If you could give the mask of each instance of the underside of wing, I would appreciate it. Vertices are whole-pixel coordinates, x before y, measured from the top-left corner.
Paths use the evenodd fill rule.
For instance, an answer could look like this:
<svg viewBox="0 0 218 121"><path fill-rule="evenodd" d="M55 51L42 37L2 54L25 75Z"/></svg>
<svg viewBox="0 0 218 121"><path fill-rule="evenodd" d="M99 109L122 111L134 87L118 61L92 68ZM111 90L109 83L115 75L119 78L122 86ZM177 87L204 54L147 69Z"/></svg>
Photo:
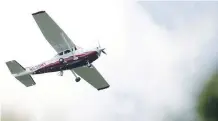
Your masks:
<svg viewBox="0 0 218 121"><path fill-rule="evenodd" d="M45 11L41 11L37 12L32 14L32 15L45 38L56 51L58 53L63 51L69 49L68 44L71 48L75 48L75 45L70 39L58 25L52 19ZM63 37L63 35L66 39L67 43L65 41Z"/></svg>
<svg viewBox="0 0 218 121"><path fill-rule="evenodd" d="M102 90L110 87L110 86L105 80L102 76L93 65L93 68L83 67L81 67L73 69L73 71L86 81L98 90Z"/></svg>

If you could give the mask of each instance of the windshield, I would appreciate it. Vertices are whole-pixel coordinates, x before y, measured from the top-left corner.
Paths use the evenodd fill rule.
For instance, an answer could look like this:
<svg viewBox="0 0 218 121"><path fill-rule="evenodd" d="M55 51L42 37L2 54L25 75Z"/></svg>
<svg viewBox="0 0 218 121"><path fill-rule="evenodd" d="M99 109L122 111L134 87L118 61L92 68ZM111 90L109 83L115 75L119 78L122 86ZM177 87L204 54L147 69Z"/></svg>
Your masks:
<svg viewBox="0 0 218 121"><path fill-rule="evenodd" d="M70 51L70 50L66 50L57 54L60 55L58 56L65 54L70 53ZM75 48L71 50L71 51L74 51L74 49L77 50L76 46Z"/></svg>

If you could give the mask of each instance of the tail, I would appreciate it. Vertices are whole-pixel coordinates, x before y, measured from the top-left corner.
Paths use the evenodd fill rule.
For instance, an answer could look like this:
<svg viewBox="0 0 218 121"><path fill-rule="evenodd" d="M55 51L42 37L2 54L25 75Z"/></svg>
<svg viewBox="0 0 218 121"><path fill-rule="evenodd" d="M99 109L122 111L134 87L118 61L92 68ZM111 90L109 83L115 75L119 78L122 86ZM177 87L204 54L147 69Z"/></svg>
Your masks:
<svg viewBox="0 0 218 121"><path fill-rule="evenodd" d="M26 69L19 64L16 60L14 60L6 62L6 64L8 67L12 75L23 84L27 87L32 86L36 84L30 75L30 73L26 71Z"/></svg>

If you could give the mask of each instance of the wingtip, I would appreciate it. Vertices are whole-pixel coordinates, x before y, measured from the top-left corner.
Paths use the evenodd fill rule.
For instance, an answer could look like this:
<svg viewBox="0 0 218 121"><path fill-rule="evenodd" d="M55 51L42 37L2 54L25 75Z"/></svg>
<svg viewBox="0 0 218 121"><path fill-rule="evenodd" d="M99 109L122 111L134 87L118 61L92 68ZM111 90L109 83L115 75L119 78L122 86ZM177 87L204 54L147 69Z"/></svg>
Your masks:
<svg viewBox="0 0 218 121"><path fill-rule="evenodd" d="M38 14L45 13L45 11L39 11L31 14L33 15L37 15Z"/></svg>
<svg viewBox="0 0 218 121"><path fill-rule="evenodd" d="M35 81L34 83L33 83L29 85L23 85L26 87L30 87L36 85Z"/></svg>
<svg viewBox="0 0 218 121"><path fill-rule="evenodd" d="M109 85L105 87L103 87L98 89L98 91L106 89L110 87L110 85Z"/></svg>

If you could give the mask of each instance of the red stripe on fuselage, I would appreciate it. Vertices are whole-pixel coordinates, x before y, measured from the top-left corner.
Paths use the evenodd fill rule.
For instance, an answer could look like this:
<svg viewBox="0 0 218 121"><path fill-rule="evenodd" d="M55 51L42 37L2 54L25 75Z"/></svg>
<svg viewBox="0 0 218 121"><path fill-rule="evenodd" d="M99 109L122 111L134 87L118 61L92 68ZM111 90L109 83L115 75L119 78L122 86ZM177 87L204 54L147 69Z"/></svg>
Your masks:
<svg viewBox="0 0 218 121"><path fill-rule="evenodd" d="M90 55L94 53L96 53L96 51L89 51L91 52L86 52L78 55L74 55L79 58ZM47 66L52 66L56 65L60 63L59 60L53 63L51 63L41 68L49 67ZM73 60L74 57L72 56L69 57L64 59L64 60L68 61Z"/></svg>

